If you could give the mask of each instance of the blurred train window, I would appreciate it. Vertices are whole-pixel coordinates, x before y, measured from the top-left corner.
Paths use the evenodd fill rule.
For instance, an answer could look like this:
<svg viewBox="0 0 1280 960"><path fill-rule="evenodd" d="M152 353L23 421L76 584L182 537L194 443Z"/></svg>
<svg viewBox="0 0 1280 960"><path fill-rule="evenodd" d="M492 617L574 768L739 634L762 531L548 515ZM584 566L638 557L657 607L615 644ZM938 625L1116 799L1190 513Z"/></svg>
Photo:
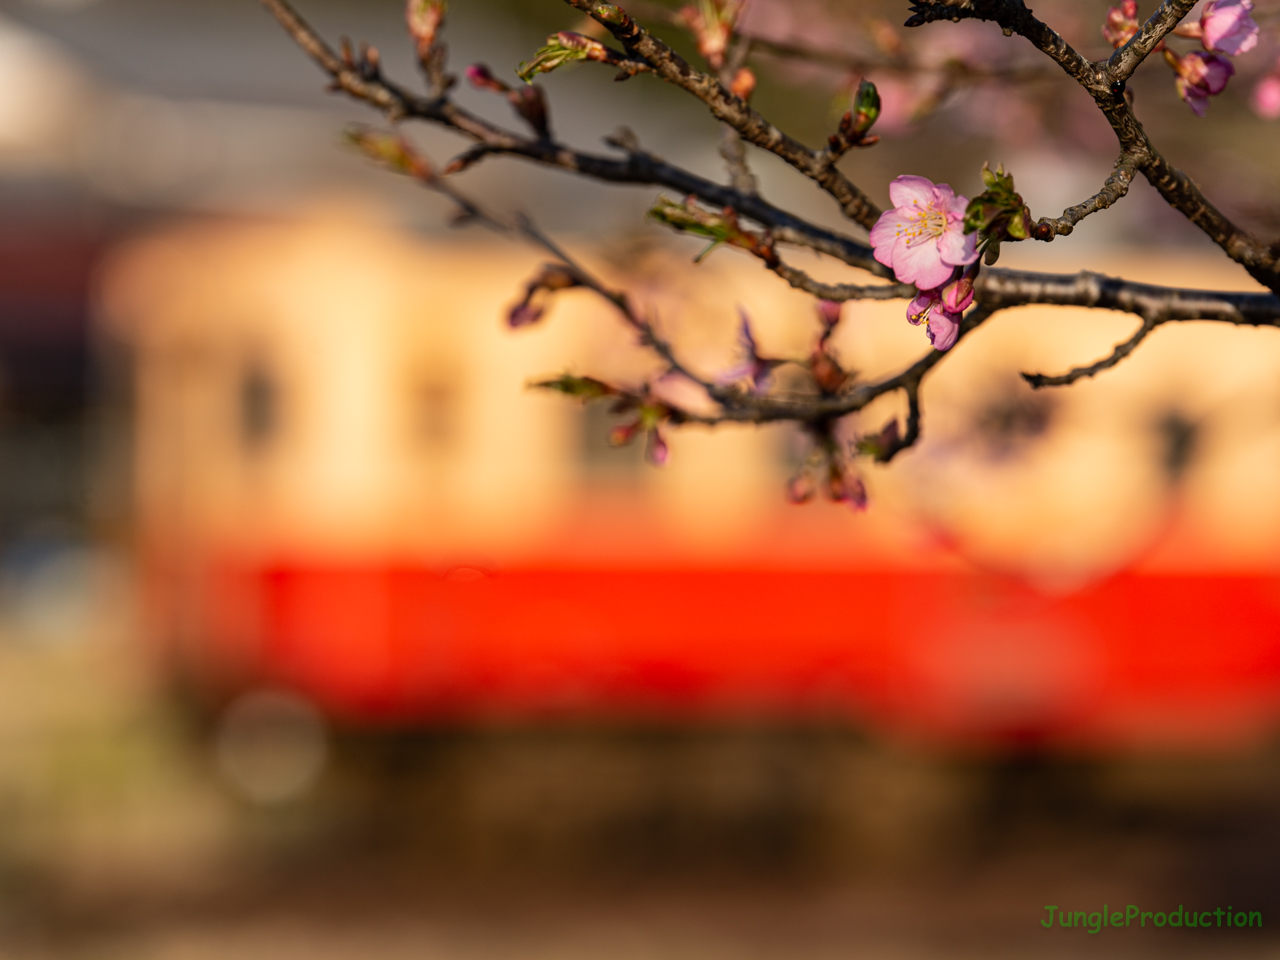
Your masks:
<svg viewBox="0 0 1280 960"><path fill-rule="evenodd" d="M458 411L458 390L456 384L443 380L426 380L419 384L416 393L412 428L417 441L434 450L444 450L454 445L459 436Z"/></svg>
<svg viewBox="0 0 1280 960"><path fill-rule="evenodd" d="M629 445L618 447L609 444L609 435L615 426L627 422L626 418L611 414L608 403L596 402L584 406L580 415L580 454L582 466L587 473L599 477L622 479L639 479L644 463L644 453L646 438L640 433Z"/></svg>
<svg viewBox="0 0 1280 960"><path fill-rule="evenodd" d="M246 447L256 450L269 441L279 428L279 391L277 383L262 363L256 361L249 364L242 373L239 388L239 414L241 438Z"/></svg>

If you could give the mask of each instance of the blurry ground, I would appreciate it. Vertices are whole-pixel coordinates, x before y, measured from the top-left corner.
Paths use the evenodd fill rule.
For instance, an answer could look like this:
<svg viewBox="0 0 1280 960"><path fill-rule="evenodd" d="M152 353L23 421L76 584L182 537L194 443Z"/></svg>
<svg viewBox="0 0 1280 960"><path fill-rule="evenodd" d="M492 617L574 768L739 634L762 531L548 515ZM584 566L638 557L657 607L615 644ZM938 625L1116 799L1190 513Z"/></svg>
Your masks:
<svg viewBox="0 0 1280 960"><path fill-rule="evenodd" d="M395 737L341 736L318 783L306 796L270 808L237 797L218 773L207 737L149 664L135 637L123 567L98 553L64 550L8 585L0 653L0 956L7 958L403 957L432 958L757 958L1071 956L1086 950L1112 956L1276 956L1280 950L1272 931L1045 930L1038 926L1048 903L1090 910L1135 903L1154 910L1186 905L1259 908L1270 925L1280 880L1280 754L1211 760L1104 762L1078 760L944 758L869 742L850 731L472 731Z"/></svg>

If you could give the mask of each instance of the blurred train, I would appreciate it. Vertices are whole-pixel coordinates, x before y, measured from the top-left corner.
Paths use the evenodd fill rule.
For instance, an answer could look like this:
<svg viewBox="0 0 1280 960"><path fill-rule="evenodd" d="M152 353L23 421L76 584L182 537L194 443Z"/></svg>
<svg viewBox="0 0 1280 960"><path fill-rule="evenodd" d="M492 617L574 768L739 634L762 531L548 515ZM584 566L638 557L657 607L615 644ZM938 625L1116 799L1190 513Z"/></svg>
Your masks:
<svg viewBox="0 0 1280 960"><path fill-rule="evenodd" d="M870 510L785 502L784 481L804 455L802 437L785 427L677 431L668 467L649 468L635 449L607 447L608 412L527 389L530 379L567 370L639 381L653 364L606 305L585 291L563 293L538 328L509 332L501 319L542 258L501 242L412 235L363 211L337 207L294 220L197 222L168 228L119 249L104 270L99 301L103 331L132 355L137 529L149 627L171 673L215 707L257 689L289 689L338 725L385 729L520 723L848 723L886 736L968 749L1081 751L1228 750L1272 736L1280 719L1280 346L1276 331L1187 324L1166 326L1121 367L1062 392L1031 392L1014 375L1020 369L1056 371L1101 356L1132 329L1130 317L1051 308L1010 310L974 334L925 386L925 442L886 468L867 468ZM738 306L750 313L765 355L805 356L818 327L811 300L728 252L697 266L637 240L568 243L661 319L690 363L709 373L733 363ZM836 344L846 366L872 377L918 357L927 345L896 304L847 304ZM1223 288L1249 283L1231 266L1173 253L1121 257L1102 251L1096 267L1140 278ZM852 427L871 431L902 410L886 397Z"/></svg>

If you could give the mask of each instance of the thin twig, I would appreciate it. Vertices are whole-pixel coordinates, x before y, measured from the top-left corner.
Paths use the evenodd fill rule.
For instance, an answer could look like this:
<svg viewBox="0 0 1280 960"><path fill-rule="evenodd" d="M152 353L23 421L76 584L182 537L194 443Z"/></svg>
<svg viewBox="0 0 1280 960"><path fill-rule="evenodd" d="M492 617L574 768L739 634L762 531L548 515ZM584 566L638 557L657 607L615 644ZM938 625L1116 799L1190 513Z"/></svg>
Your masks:
<svg viewBox="0 0 1280 960"><path fill-rule="evenodd" d="M1125 82L1143 61L1177 25L1195 5L1198 0L1165 0L1161 5L1135 34L1112 54L1106 64L1108 74L1113 82Z"/></svg>
<svg viewBox="0 0 1280 960"><path fill-rule="evenodd" d="M1066 209L1059 219L1041 218L1035 226L1033 235L1037 240L1050 241L1056 236L1065 236L1072 233L1075 225L1089 215L1109 207L1126 195L1136 172L1136 160L1130 155L1122 154L1115 164L1115 170L1108 178L1099 192L1082 203Z"/></svg>
<svg viewBox="0 0 1280 960"><path fill-rule="evenodd" d="M1133 336L1116 346L1108 356L1088 366L1074 368L1062 375L1048 375L1036 373L1020 373L1021 377L1034 389L1050 386L1063 386L1072 384L1083 378L1092 377L1098 373L1113 367L1131 354L1137 347L1162 321L1145 319Z"/></svg>
<svg viewBox="0 0 1280 960"><path fill-rule="evenodd" d="M717 77L698 70L668 46L641 27L619 7L596 0L563 0L568 4L591 17L611 32L631 56L647 62L662 79L685 90L706 104L716 118L730 125L747 141L774 154L817 183L836 199L846 217L870 229L882 212L866 195L834 167L820 164L820 153L809 149L760 115L743 100L726 90Z"/></svg>

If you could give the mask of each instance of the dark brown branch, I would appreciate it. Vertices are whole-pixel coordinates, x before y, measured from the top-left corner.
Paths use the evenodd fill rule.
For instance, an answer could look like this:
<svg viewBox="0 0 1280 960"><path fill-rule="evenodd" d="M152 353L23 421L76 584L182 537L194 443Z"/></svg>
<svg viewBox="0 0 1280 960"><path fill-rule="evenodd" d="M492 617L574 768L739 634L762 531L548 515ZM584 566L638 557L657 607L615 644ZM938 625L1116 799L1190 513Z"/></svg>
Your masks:
<svg viewBox="0 0 1280 960"><path fill-rule="evenodd" d="M891 270L874 260L870 247L851 238L812 224L761 199L699 176L640 149L617 142L613 143L628 154L621 160L575 150L553 140L532 138L512 133L478 117L444 98L421 98L383 78L367 79L346 64L283 0L261 0L292 37L332 79L336 88L381 110L391 120L411 118L437 123L467 136L488 148L488 153L510 155L608 182L669 187L684 195L693 195L715 207L730 207L771 230L777 242L808 247L878 276L892 278Z"/></svg>
<svg viewBox="0 0 1280 960"><path fill-rule="evenodd" d="M800 269L791 266L776 258L773 263L766 264L771 270L795 288L811 294L821 299L834 301L912 299L917 293L915 285L898 282L874 285L830 284L816 280Z"/></svg>
<svg viewBox="0 0 1280 960"><path fill-rule="evenodd" d="M631 136L613 141L627 156L621 161L574 151L553 141L518 136L475 117L442 97L421 98L382 78L375 58L338 57L282 0L262 0L294 38L327 71L336 88L377 107L393 120L412 117L433 121L470 136L477 144L470 152L506 153L605 180L666 185L723 209L727 207L764 226L773 242L804 245L884 277L891 276L864 244L807 223L751 195L700 178L642 151ZM1067 276L992 269L982 272L976 284L977 305L961 322L961 339L1000 309L1034 303L1101 308L1129 312L1143 318L1142 330L1098 364L1063 375L1078 378L1103 370L1127 356L1156 325L1173 321L1201 319L1256 326L1280 326L1280 297L1269 294L1182 290L1134 283L1089 273ZM886 380L837 388L816 396L759 395L709 382L686 369L650 322L635 312L625 294L607 289L526 221L520 219L515 228L559 257L580 283L610 300L669 368L700 384L723 409L706 417L673 410L672 422L761 423L789 420L819 426L859 410L883 394L902 389L910 406L907 431L884 459L913 444L920 435L919 385L945 354L932 350L911 366ZM1116 172L1098 196L1063 213L1066 226L1116 200L1132 177L1130 167L1142 170L1164 192L1177 194L1184 203L1173 203L1207 231L1231 227L1187 179L1156 154L1122 98L1098 98L1126 148ZM1030 39L1072 73L1082 58L1030 14L1019 0L937 0L915 4L932 12L926 19L940 19L939 12L992 19ZM768 264L791 283L827 299L907 297L915 291L909 284L865 286L822 284L773 256ZM509 229L448 186L425 165L397 162L397 166L458 202L467 218ZM1092 72L1077 78L1097 97L1099 71L1085 61ZM713 78L697 75L715 82L719 95L756 116ZM675 69L684 62L671 55L664 68ZM601 6L585 0L566 0L589 5L600 14ZM1230 251L1235 233L1220 241ZM617 18L623 26L631 21L618 11ZM1189 213L1192 202L1204 205Z"/></svg>
<svg viewBox="0 0 1280 960"><path fill-rule="evenodd" d="M1113 53L1106 64L1109 77L1114 82L1125 82L1143 61L1177 25L1195 5L1198 0L1165 0L1131 39Z"/></svg>
<svg viewBox="0 0 1280 960"><path fill-rule="evenodd" d="M911 7L913 14L904 24L908 27L915 27L941 20L977 19L996 22L1007 34L1018 33L1056 62L1071 76L1081 83L1086 84L1096 81L1096 71L1094 65L1070 46L1061 35L1036 18L1022 0L916 0Z"/></svg>
<svg viewBox="0 0 1280 960"><path fill-rule="evenodd" d="M704 102L716 118L730 125L747 141L774 154L814 181L835 198L845 216L869 229L878 220L881 210L834 166L821 164L821 152L812 151L765 119L744 101L727 90L715 76L699 71L663 42L647 32L619 7L594 0L564 0L608 29L630 55L648 63L659 77L685 90Z"/></svg>
<svg viewBox="0 0 1280 960"><path fill-rule="evenodd" d="M1057 235L1069 235L1080 221L1091 214L1109 207L1126 195L1136 172L1136 162L1132 156L1122 155L1116 162L1114 171L1105 182L1101 190L1088 200L1065 210L1059 219L1041 218L1036 224L1033 235L1037 240L1050 241Z"/></svg>
<svg viewBox="0 0 1280 960"><path fill-rule="evenodd" d="M979 19L997 22L1005 31L1022 35L1049 56L1090 93L1113 128L1123 153L1133 158L1136 166L1169 204L1185 216L1247 270L1251 276L1273 291L1280 291L1280 250L1265 244L1230 221L1186 174L1176 168L1154 147L1123 95L1113 92L1112 84L1124 79L1111 76L1111 60L1092 64L1069 46L1061 36L1033 16L1022 0L915 0L907 26L916 26L939 20ZM1192 5L1185 0L1167 0L1136 36L1146 39L1115 63L1123 66L1140 62L1149 40L1153 48Z"/></svg>
<svg viewBox="0 0 1280 960"><path fill-rule="evenodd" d="M1224 292L1174 288L1138 283L1086 271L1071 275L1045 274L999 269L983 269L975 284L975 297L980 303L995 310L1030 304L1046 304L1116 310L1144 317L1164 317L1169 320L1208 320L1247 326L1280 326L1280 297L1270 293Z"/></svg>
<svg viewBox="0 0 1280 960"><path fill-rule="evenodd" d="M994 82L1025 83L1045 80L1054 75L1047 70L1031 66L983 66L952 59L939 63L922 63L907 56L896 57L863 55L812 45L796 40L781 40L763 34L740 32L739 37L750 44L753 53L759 52L775 58L822 64L863 77L871 71L901 75L945 74L951 82L976 84ZM627 7L640 16L681 27L687 25L675 10L643 0L629 0Z"/></svg>
<svg viewBox="0 0 1280 960"><path fill-rule="evenodd" d="M1053 376L1035 373L1021 373L1022 378L1034 389L1050 386L1062 386L1072 384L1083 378L1092 377L1098 373L1113 367L1131 354L1137 347L1162 321L1144 319L1136 332L1130 338L1116 346L1108 356L1088 366L1074 368L1065 374Z"/></svg>

